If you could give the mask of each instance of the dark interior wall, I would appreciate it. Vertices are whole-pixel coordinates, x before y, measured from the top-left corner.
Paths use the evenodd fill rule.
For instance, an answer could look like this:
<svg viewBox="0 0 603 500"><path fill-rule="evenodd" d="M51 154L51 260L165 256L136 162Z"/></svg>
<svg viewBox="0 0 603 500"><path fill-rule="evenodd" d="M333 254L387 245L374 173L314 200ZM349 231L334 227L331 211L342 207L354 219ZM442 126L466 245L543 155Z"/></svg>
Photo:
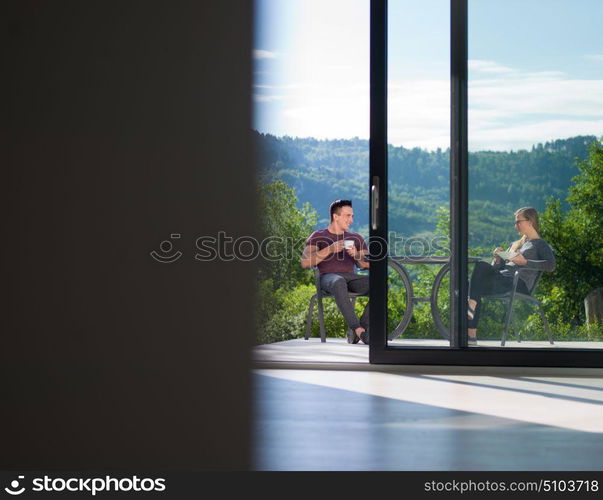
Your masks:
<svg viewBox="0 0 603 500"><path fill-rule="evenodd" d="M251 1L141 1L19 0L3 3L4 78L9 82L2 128L2 290L0 382L2 448L0 468L39 467L154 466L245 469L249 466L250 396L248 351L252 341L253 262L201 262L195 259L195 238L224 231L233 237L255 233L253 166L249 139L252 12ZM149 254L174 232L182 237L170 240L182 256L171 264L159 263Z"/></svg>

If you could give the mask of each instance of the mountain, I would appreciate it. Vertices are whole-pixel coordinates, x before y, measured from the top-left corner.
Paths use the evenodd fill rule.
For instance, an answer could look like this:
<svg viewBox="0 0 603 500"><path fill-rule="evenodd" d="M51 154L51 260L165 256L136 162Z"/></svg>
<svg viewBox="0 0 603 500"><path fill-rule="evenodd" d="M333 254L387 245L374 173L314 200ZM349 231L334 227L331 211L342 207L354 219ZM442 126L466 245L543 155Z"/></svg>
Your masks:
<svg viewBox="0 0 603 500"><path fill-rule="evenodd" d="M532 206L543 211L547 200L551 196L565 200L572 178L578 173L576 162L588 157L588 144L595 140L596 136L578 136L535 145L529 150L504 152L482 151L469 154L469 221L470 245L488 247L505 243L516 239L513 211L523 206ZM318 228L328 225L328 208L331 201L340 198L353 200L355 212L354 230L368 236L369 141L356 138L347 140L320 140L313 138L278 137L253 131L260 168L260 181L266 183L280 178L296 189L300 203L308 202L318 211L319 219ZM449 150L428 151L417 148L410 149L389 145L389 229L404 237L433 235L436 225L438 207L449 207Z"/></svg>

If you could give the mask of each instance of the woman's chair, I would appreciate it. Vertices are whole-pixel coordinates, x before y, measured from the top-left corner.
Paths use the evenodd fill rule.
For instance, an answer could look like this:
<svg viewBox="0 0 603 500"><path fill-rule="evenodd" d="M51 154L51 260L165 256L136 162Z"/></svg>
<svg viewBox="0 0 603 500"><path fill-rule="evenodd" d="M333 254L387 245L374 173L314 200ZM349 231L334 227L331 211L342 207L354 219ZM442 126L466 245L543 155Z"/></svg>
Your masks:
<svg viewBox="0 0 603 500"><path fill-rule="evenodd" d="M310 300L306 323L305 340L308 340L310 336L313 319L314 303L318 303L318 316L321 338L321 342L326 342L326 331L324 323L324 311L322 299L325 298L333 297L331 294L321 288L320 283L320 273L317 267L313 267L316 292L311 298ZM355 305L356 298L364 294L349 292L348 294L353 305Z"/></svg>
<svg viewBox="0 0 603 500"><path fill-rule="evenodd" d="M554 344L544 310L542 304L539 299L532 295L542 274L540 269L533 284L528 294L521 293L517 291L517 286L519 278L519 271L515 271L513 279L513 283L511 291L503 294L487 295L483 297L489 300L500 300L507 301L507 309L505 315L505 319L504 328L500 345L504 347L510 327L515 335L515 328L512 323L513 309L514 302L518 300L529 302L538 306L539 312L549 340L550 344ZM519 342L521 342L521 334L516 334ZM527 266L522 266L523 269L531 269Z"/></svg>

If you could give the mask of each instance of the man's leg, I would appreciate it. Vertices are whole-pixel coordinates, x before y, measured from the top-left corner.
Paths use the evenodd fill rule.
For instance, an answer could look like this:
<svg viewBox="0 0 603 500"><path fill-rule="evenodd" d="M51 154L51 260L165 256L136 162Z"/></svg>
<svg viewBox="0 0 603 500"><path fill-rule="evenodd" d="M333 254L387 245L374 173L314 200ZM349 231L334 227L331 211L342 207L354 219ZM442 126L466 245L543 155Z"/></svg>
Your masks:
<svg viewBox="0 0 603 500"><path fill-rule="evenodd" d="M345 276L348 283L348 289L350 292L357 293L368 296L369 292L369 277L366 275L361 275L355 274L350 277ZM366 330L368 330L369 324L369 303L367 302L361 317L359 321L361 326Z"/></svg>
<svg viewBox="0 0 603 500"><path fill-rule="evenodd" d="M322 289L328 292L333 296L338 307L343 316L346 323L352 330L355 330L362 327L356 315L354 309L349 298L347 281L345 276L335 273L328 273L323 275L322 274L320 281Z"/></svg>

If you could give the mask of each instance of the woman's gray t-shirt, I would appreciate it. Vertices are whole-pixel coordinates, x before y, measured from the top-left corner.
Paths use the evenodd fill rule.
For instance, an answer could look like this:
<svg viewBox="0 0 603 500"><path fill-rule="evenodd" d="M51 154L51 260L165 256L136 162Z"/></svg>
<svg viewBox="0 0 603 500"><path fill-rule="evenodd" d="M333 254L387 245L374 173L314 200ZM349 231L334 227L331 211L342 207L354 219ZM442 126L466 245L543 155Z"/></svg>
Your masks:
<svg viewBox="0 0 603 500"><path fill-rule="evenodd" d="M519 271L519 276L525 283L528 289L531 290L540 271L553 271L555 268L555 258L553 250L549 244L544 239L532 239L525 242L518 250L528 262L527 266L518 265L512 262L507 262L496 266L500 271L502 275L512 277L514 276L515 271Z"/></svg>

